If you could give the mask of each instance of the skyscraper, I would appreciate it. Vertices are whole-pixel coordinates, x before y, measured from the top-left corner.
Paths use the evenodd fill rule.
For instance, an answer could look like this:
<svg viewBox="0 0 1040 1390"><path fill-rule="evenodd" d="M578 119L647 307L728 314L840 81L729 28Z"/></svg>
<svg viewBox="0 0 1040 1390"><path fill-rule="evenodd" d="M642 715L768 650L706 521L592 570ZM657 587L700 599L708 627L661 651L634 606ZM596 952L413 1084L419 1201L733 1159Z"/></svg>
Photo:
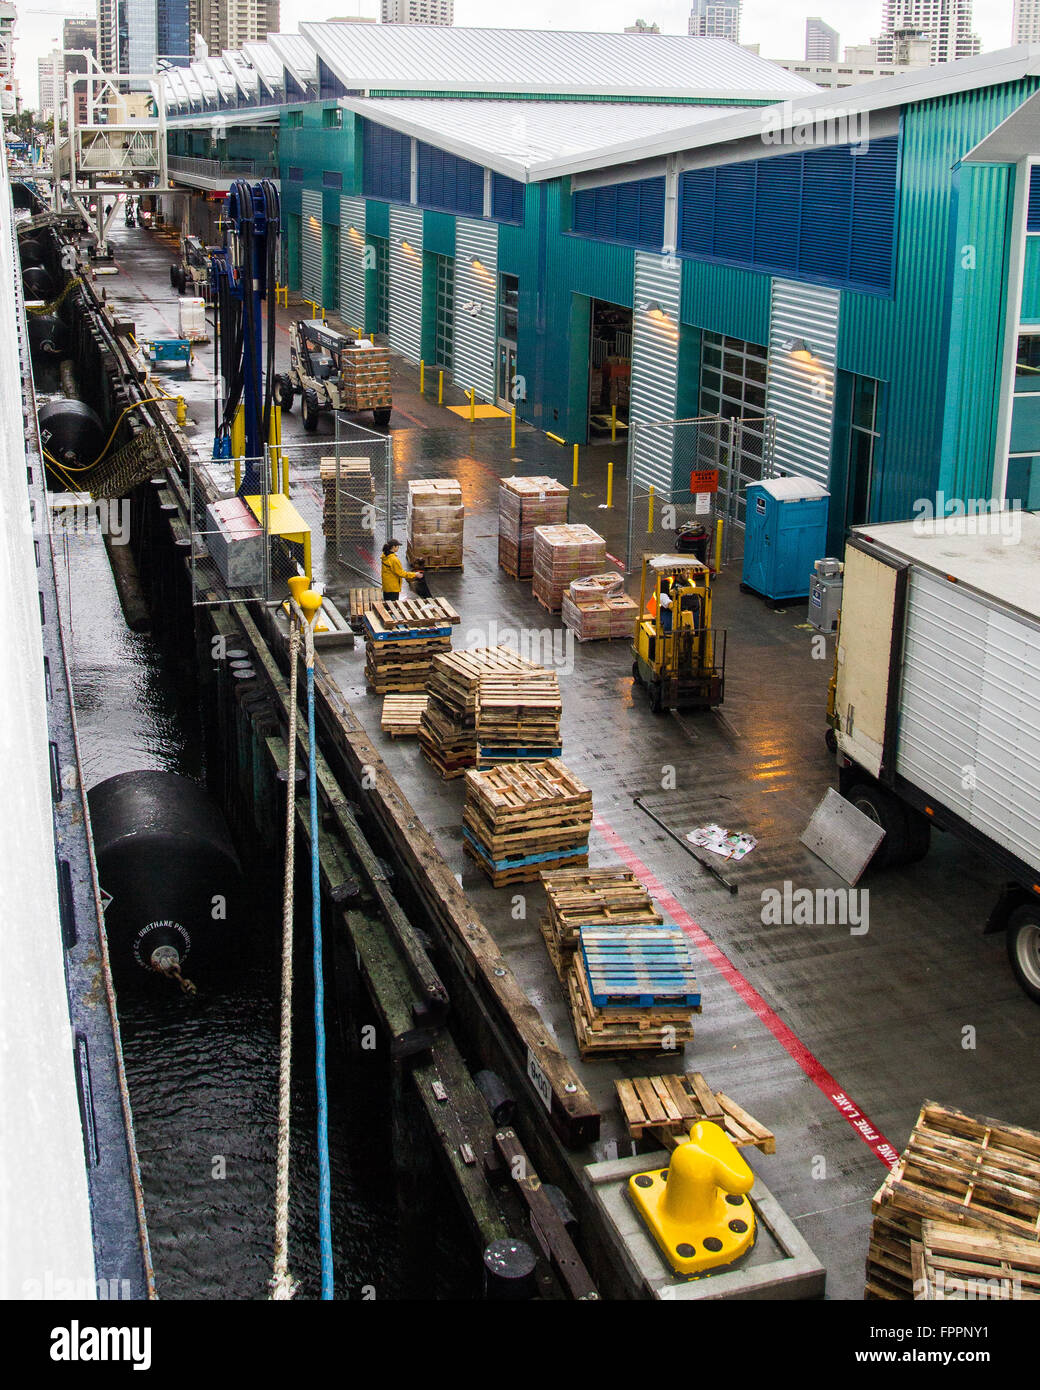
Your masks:
<svg viewBox="0 0 1040 1390"><path fill-rule="evenodd" d="M217 55L225 49L237 50L245 43L263 41L269 32L278 32L280 25L280 0L192 0L193 18L185 43L190 41L194 32L201 34L210 54Z"/></svg>
<svg viewBox="0 0 1040 1390"><path fill-rule="evenodd" d="M876 42L879 62L892 62L898 44L908 33L927 34L931 43L932 63L944 63L975 55L981 51L981 40L972 31L973 21L972 0L883 0L882 31Z"/></svg>
<svg viewBox="0 0 1040 1390"><path fill-rule="evenodd" d="M838 58L839 44L839 33L818 17L806 18L805 41L805 61L816 62L836 62Z"/></svg>
<svg viewBox="0 0 1040 1390"><path fill-rule="evenodd" d="M13 75L14 58L13 45L13 29L17 14L15 6L4 0L0 0L0 109L4 115L14 115L19 108L17 79Z"/></svg>
<svg viewBox="0 0 1040 1390"><path fill-rule="evenodd" d="M88 61L86 57L74 55L78 53L91 52L96 58L98 51L98 39L97 24L95 20L73 18L65 20L63 25L64 75L87 71ZM74 94L77 110L77 119L81 124L86 122L86 81L75 83Z"/></svg>
<svg viewBox="0 0 1040 1390"><path fill-rule="evenodd" d="M1012 40L1013 44L1040 42L1040 0L1015 0L1013 11L1012 28L1013 26Z"/></svg>
<svg viewBox="0 0 1040 1390"><path fill-rule="evenodd" d="M381 0L380 23L387 24L431 25L453 26L453 0Z"/></svg>
<svg viewBox="0 0 1040 1390"><path fill-rule="evenodd" d="M690 36L726 39L739 44L740 10L741 0L693 0L693 7L690 13L688 31Z"/></svg>
<svg viewBox="0 0 1040 1390"><path fill-rule="evenodd" d="M201 9L208 7L207 0L97 0L97 51L100 65L105 72L148 73L154 71L157 59L161 57L182 66L190 60L193 25ZM242 0L242 7L254 10L266 8L254 0Z"/></svg>
<svg viewBox="0 0 1040 1390"><path fill-rule="evenodd" d="M57 116L61 107L64 72L63 58L60 50L54 49L47 56L37 59L39 97L38 108L44 117Z"/></svg>

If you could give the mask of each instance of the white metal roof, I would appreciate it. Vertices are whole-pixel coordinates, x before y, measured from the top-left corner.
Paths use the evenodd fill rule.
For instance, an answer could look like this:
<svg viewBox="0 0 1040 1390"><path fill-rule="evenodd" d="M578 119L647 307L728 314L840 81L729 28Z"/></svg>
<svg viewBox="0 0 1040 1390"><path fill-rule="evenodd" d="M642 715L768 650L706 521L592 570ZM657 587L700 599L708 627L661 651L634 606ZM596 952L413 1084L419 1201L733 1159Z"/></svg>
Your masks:
<svg viewBox="0 0 1040 1390"><path fill-rule="evenodd" d="M259 80L257 72L241 51L224 50L223 57L224 61L234 77L243 95L249 99L255 99L258 94Z"/></svg>
<svg viewBox="0 0 1040 1390"><path fill-rule="evenodd" d="M1024 45L908 72L842 89L813 89L769 108L743 109L707 124L691 123L690 128L636 142L621 140L599 150L593 167L583 158L562 159L542 171L543 177L564 175L608 163L621 163L762 136L764 120L772 121L774 132L840 117L858 117L961 92L1013 82L1029 76L1040 76L1040 45Z"/></svg>
<svg viewBox="0 0 1040 1390"><path fill-rule="evenodd" d="M870 540L941 575L949 577L1033 617L1040 618L1040 514L1008 511L984 516L948 517L944 520L926 520L854 527L852 533L864 540Z"/></svg>
<svg viewBox="0 0 1040 1390"><path fill-rule="evenodd" d="M636 141L700 121L715 120L730 108L714 106L684 106L660 104L540 101L491 101L397 98L392 99L342 98L341 105L375 121L521 181L536 181L544 163L602 149L605 131Z"/></svg>
<svg viewBox="0 0 1040 1390"><path fill-rule="evenodd" d="M317 76L317 52L302 34L268 34L267 41L287 69L301 86L315 83ZM370 27L368 26L340 26L344 27Z"/></svg>
<svg viewBox="0 0 1040 1390"><path fill-rule="evenodd" d="M373 89L666 96L741 97L759 99L817 92L815 85L728 41L681 36L391 25L350 25L302 22L301 33L349 90ZM276 49L284 36L271 36Z"/></svg>
<svg viewBox="0 0 1040 1390"><path fill-rule="evenodd" d="M263 85L272 96L279 96L283 89L283 61L267 43L245 43L242 50L244 57L253 64Z"/></svg>

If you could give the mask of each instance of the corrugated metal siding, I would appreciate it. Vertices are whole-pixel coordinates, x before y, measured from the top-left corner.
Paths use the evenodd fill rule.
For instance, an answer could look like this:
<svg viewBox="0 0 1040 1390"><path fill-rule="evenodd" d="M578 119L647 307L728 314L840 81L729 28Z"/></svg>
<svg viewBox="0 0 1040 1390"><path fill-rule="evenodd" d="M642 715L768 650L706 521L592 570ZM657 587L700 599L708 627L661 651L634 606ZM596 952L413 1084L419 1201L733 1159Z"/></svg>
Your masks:
<svg viewBox="0 0 1040 1390"><path fill-rule="evenodd" d="M456 224L454 298L454 348L453 381L465 390L472 389L485 400L495 400L495 358L497 338L498 231L496 224L459 219ZM481 306L476 314L465 308L467 304ZM481 263L479 268L471 264L474 257Z"/></svg>
<svg viewBox="0 0 1040 1390"><path fill-rule="evenodd" d="M1034 625L987 604L962 587L919 570L911 570L902 673L900 728L895 770L1018 857L1040 870L1040 815L1037 811L1036 788L1040 765L1040 731L1035 722L1036 692L1040 685L1040 634Z"/></svg>
<svg viewBox="0 0 1040 1390"><path fill-rule="evenodd" d="M776 419L775 464L778 469L829 484L840 292L816 284L778 279L773 280L769 344L766 409ZM815 359L810 363L795 360L785 342L804 339Z"/></svg>
<svg viewBox="0 0 1040 1390"><path fill-rule="evenodd" d="M422 213L419 209L391 206L389 216L389 275L388 342L393 349L412 361L418 361L421 355L423 259L422 254Z"/></svg>
<svg viewBox="0 0 1040 1390"><path fill-rule="evenodd" d="M681 265L675 260L640 251L635 253L630 401L630 422L671 421L675 419L679 344L679 318L681 291ZM667 492L672 489L674 431L660 428L651 430L636 430L632 436L632 475L637 486L652 485ZM660 306L654 310L644 307L649 304Z"/></svg>
<svg viewBox="0 0 1040 1390"><path fill-rule="evenodd" d="M1040 236L1030 236L1026 238L1021 305L1021 322L1033 324L1040 321Z"/></svg>
<svg viewBox="0 0 1040 1390"><path fill-rule="evenodd" d="M366 230L365 222L366 204L365 198L343 196L340 201L339 301L341 315L349 324L363 332L366 318L365 268Z"/></svg>
<svg viewBox="0 0 1040 1390"><path fill-rule="evenodd" d="M770 309L771 277L767 274L697 261L683 260L681 317L683 322L713 332L720 333L764 345L768 339Z"/></svg>
<svg viewBox="0 0 1040 1390"><path fill-rule="evenodd" d="M301 294L321 305L323 298L322 272L323 268L322 223L323 199L322 192L304 188L301 195L302 221L301 234Z"/></svg>

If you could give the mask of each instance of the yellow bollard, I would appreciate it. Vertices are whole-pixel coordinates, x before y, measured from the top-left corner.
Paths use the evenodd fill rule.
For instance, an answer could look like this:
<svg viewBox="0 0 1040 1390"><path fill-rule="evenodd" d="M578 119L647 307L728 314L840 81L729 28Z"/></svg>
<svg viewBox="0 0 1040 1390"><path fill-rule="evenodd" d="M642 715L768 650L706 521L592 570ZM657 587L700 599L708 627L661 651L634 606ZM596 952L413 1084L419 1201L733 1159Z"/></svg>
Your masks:
<svg viewBox="0 0 1040 1390"><path fill-rule="evenodd" d="M717 521L716 528L715 559L714 568L716 573L721 573L721 567L722 544L723 532L723 520L720 516Z"/></svg>
<svg viewBox="0 0 1040 1390"><path fill-rule="evenodd" d="M374 345L374 333L370 333L369 338L372 345Z"/></svg>
<svg viewBox="0 0 1040 1390"><path fill-rule="evenodd" d="M237 456L234 459L234 475L236 492L241 488L241 471L242 459Z"/></svg>
<svg viewBox="0 0 1040 1390"><path fill-rule="evenodd" d="M611 408L611 439L612 443L616 443L617 411L616 403L612 403Z"/></svg>
<svg viewBox="0 0 1040 1390"><path fill-rule="evenodd" d="M653 524L654 510L654 485L650 485L648 497L648 521L647 530L648 534L652 534L654 528Z"/></svg>
<svg viewBox="0 0 1040 1390"><path fill-rule="evenodd" d="M176 397L176 422L178 426L183 428L187 423L187 410L185 400L183 396Z"/></svg>
<svg viewBox="0 0 1040 1390"><path fill-rule="evenodd" d="M438 406L443 405L444 372L441 370L438 377Z"/></svg>
<svg viewBox="0 0 1040 1390"><path fill-rule="evenodd" d="M290 497L289 460L287 455L281 454L282 476L282 492L286 497Z"/></svg>
<svg viewBox="0 0 1040 1390"><path fill-rule="evenodd" d="M322 596L312 590L306 589L299 597L298 602L309 624L313 628L318 614L322 605Z"/></svg>
<svg viewBox="0 0 1040 1390"><path fill-rule="evenodd" d="M469 392L470 404L470 421L471 423L475 421L475 389L471 388Z"/></svg>
<svg viewBox="0 0 1040 1390"><path fill-rule="evenodd" d="M573 467L572 486L578 486L578 471L579 447L576 442L573 446Z"/></svg>
<svg viewBox="0 0 1040 1390"><path fill-rule="evenodd" d="M419 369L419 384L420 394L424 394L425 386L424 387L425 367L424 360L420 358Z"/></svg>
<svg viewBox="0 0 1040 1390"><path fill-rule="evenodd" d="M302 606L301 600L302 596L307 590L309 586L309 578L305 575L294 575L289 577L287 583L293 599Z"/></svg>
<svg viewBox="0 0 1040 1390"><path fill-rule="evenodd" d="M511 411L511 449L516 449L516 423L517 417L515 404Z"/></svg>
<svg viewBox="0 0 1040 1390"><path fill-rule="evenodd" d="M613 475L614 464L611 459L607 465L607 492L606 505L608 509L612 507Z"/></svg>

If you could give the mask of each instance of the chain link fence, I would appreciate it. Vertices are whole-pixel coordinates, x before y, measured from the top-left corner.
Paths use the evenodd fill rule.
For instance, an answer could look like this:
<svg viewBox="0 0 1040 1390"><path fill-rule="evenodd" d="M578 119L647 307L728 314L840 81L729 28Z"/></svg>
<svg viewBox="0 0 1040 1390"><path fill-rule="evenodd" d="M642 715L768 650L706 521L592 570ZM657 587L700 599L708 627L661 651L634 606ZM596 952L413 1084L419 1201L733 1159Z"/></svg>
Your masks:
<svg viewBox="0 0 1040 1390"><path fill-rule="evenodd" d="M676 551L700 555L712 563L718 544L721 565L731 563L741 544L744 530L747 484L773 475L774 416L739 420L712 416L683 421L631 422L629 441L628 528L625 565L630 573L639 566L641 554ZM659 486L660 478L671 478L672 487ZM697 539L697 528L702 528L706 539Z"/></svg>

